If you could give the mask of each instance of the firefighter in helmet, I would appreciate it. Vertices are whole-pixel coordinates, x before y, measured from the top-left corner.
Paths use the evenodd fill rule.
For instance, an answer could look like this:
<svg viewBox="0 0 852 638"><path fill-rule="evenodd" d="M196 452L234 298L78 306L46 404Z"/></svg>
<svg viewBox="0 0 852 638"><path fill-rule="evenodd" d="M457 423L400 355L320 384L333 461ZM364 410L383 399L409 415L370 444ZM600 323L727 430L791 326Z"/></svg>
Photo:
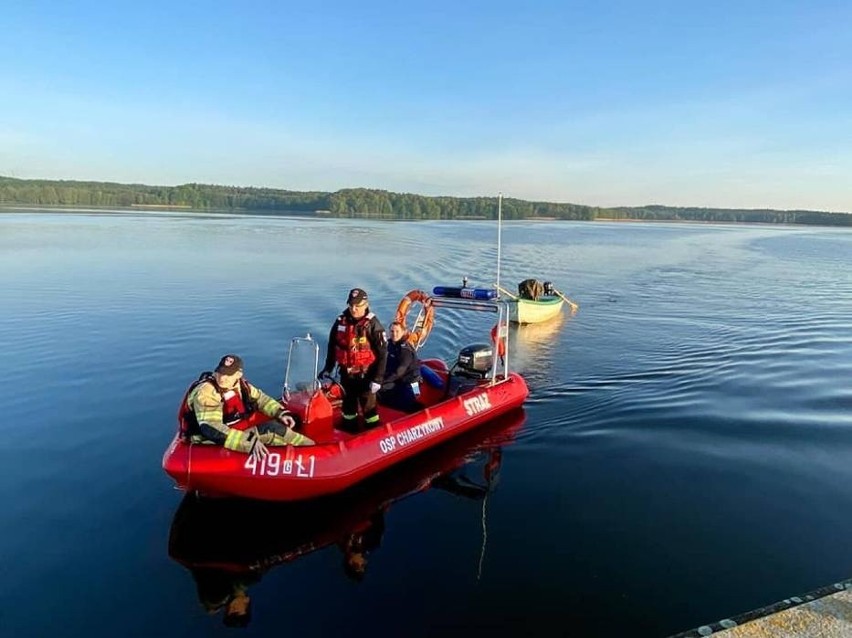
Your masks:
<svg viewBox="0 0 852 638"><path fill-rule="evenodd" d="M360 407L363 417L363 428L367 429L379 425L376 394L381 388L387 360L387 338L384 328L378 318L370 311L367 293L362 288L353 288L348 295L346 309L337 317L330 331L325 365L319 375L321 379L329 377L336 364L339 370L341 385L345 393L342 405L344 424L349 430L358 430L358 408Z"/></svg>
<svg viewBox="0 0 852 638"><path fill-rule="evenodd" d="M266 446L295 445L299 446L315 444L311 439L293 430L295 419L281 404L248 382L244 377L243 360L238 355L230 354L223 356L214 372L203 373L187 392L181 417L181 429L189 436L198 436L202 439L223 445L227 449L251 454L259 459L267 455ZM250 426L249 419L255 412L261 412L272 420L254 427Z"/></svg>

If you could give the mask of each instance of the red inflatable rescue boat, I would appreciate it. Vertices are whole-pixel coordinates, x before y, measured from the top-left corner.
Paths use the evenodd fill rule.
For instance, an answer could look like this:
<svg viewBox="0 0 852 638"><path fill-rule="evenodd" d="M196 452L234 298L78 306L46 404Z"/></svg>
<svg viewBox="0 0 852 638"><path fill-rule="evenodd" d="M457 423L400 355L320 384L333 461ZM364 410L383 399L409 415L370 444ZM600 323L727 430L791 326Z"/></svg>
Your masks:
<svg viewBox="0 0 852 638"><path fill-rule="evenodd" d="M424 408L410 415L379 404L380 426L358 434L341 430L342 418L340 408L342 390L337 383L322 384L316 380L319 361L319 344L309 335L291 340L282 402L301 422L297 429L315 441L317 445L298 447L270 447L268 456L262 460L212 444L185 438L178 432L163 456L163 467L181 489L212 495L224 495L275 501L303 500L339 492L389 467L522 405L529 393L523 377L510 370L506 328L492 331L494 339L462 348L451 367L439 359L423 359L420 402ZM504 301L431 297L414 290L405 297L421 301L420 313L413 326L432 325L433 313L439 308L495 314L497 327L508 325L508 307ZM428 335L421 330L416 341L419 349ZM257 412L255 425L268 418ZM493 324L488 322L486 334Z"/></svg>

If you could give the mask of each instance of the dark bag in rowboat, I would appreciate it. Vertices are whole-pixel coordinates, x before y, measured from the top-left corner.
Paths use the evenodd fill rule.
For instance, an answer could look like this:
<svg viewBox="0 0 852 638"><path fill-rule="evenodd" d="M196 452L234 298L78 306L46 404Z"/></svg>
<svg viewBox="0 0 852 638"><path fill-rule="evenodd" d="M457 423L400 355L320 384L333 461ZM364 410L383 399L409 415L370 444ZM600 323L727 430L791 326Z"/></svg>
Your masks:
<svg viewBox="0 0 852 638"><path fill-rule="evenodd" d="M535 279L527 279L519 283L518 287L519 297L523 299L528 299L536 301L542 296L544 295L544 284Z"/></svg>

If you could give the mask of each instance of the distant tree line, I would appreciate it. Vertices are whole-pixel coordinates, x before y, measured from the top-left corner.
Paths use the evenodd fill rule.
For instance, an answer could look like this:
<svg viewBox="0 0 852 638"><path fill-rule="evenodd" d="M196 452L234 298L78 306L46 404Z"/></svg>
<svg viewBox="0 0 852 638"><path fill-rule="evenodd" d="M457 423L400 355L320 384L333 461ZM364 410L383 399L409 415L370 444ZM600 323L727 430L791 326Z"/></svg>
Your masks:
<svg viewBox="0 0 852 638"><path fill-rule="evenodd" d="M721 223L744 223L828 225L852 226L852 214L801 210L743 209L724 209L689 207L670 207L657 205L638 207L627 207L611 209L607 212L615 219L656 220L687 221Z"/></svg>
<svg viewBox="0 0 852 638"><path fill-rule="evenodd" d="M423 220L476 219L497 219L496 197L461 198L457 197L433 197L371 189L345 189L334 192L289 191L280 189L191 184L170 187L133 184L55 180L25 180L0 176L0 206L94 207L98 208L170 207L204 210L274 212L297 214L321 214L338 217ZM536 202L507 198L503 202L502 211L504 219L552 219L593 221L597 219L805 224L852 226L852 214L796 210L791 211L669 207L656 205L639 207L601 208L568 203Z"/></svg>

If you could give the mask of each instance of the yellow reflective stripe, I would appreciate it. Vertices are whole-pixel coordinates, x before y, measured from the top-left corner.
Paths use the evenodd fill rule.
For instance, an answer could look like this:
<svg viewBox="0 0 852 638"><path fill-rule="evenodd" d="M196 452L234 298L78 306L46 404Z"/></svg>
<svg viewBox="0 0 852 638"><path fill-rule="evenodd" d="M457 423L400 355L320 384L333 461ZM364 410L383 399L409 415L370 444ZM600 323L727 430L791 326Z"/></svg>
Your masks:
<svg viewBox="0 0 852 638"><path fill-rule="evenodd" d="M366 424L367 423L374 423L379 421L380 419L379 415L375 415L365 419Z"/></svg>
<svg viewBox="0 0 852 638"><path fill-rule="evenodd" d="M350 415L346 414L343 414L342 417L343 419L348 420L352 420L357 418L357 414Z"/></svg>
<svg viewBox="0 0 852 638"><path fill-rule="evenodd" d="M223 424L222 419L222 412L221 408L213 408L209 409L197 408L193 410L199 423L206 423L219 430Z"/></svg>
<svg viewBox="0 0 852 638"><path fill-rule="evenodd" d="M299 433L293 432L293 436L291 440L291 444L297 446L302 445L308 442L310 440L304 436Z"/></svg>
<svg viewBox="0 0 852 638"><path fill-rule="evenodd" d="M228 449L235 450L239 450L240 443L242 436L242 432L235 429L231 429L228 434L224 446Z"/></svg>

